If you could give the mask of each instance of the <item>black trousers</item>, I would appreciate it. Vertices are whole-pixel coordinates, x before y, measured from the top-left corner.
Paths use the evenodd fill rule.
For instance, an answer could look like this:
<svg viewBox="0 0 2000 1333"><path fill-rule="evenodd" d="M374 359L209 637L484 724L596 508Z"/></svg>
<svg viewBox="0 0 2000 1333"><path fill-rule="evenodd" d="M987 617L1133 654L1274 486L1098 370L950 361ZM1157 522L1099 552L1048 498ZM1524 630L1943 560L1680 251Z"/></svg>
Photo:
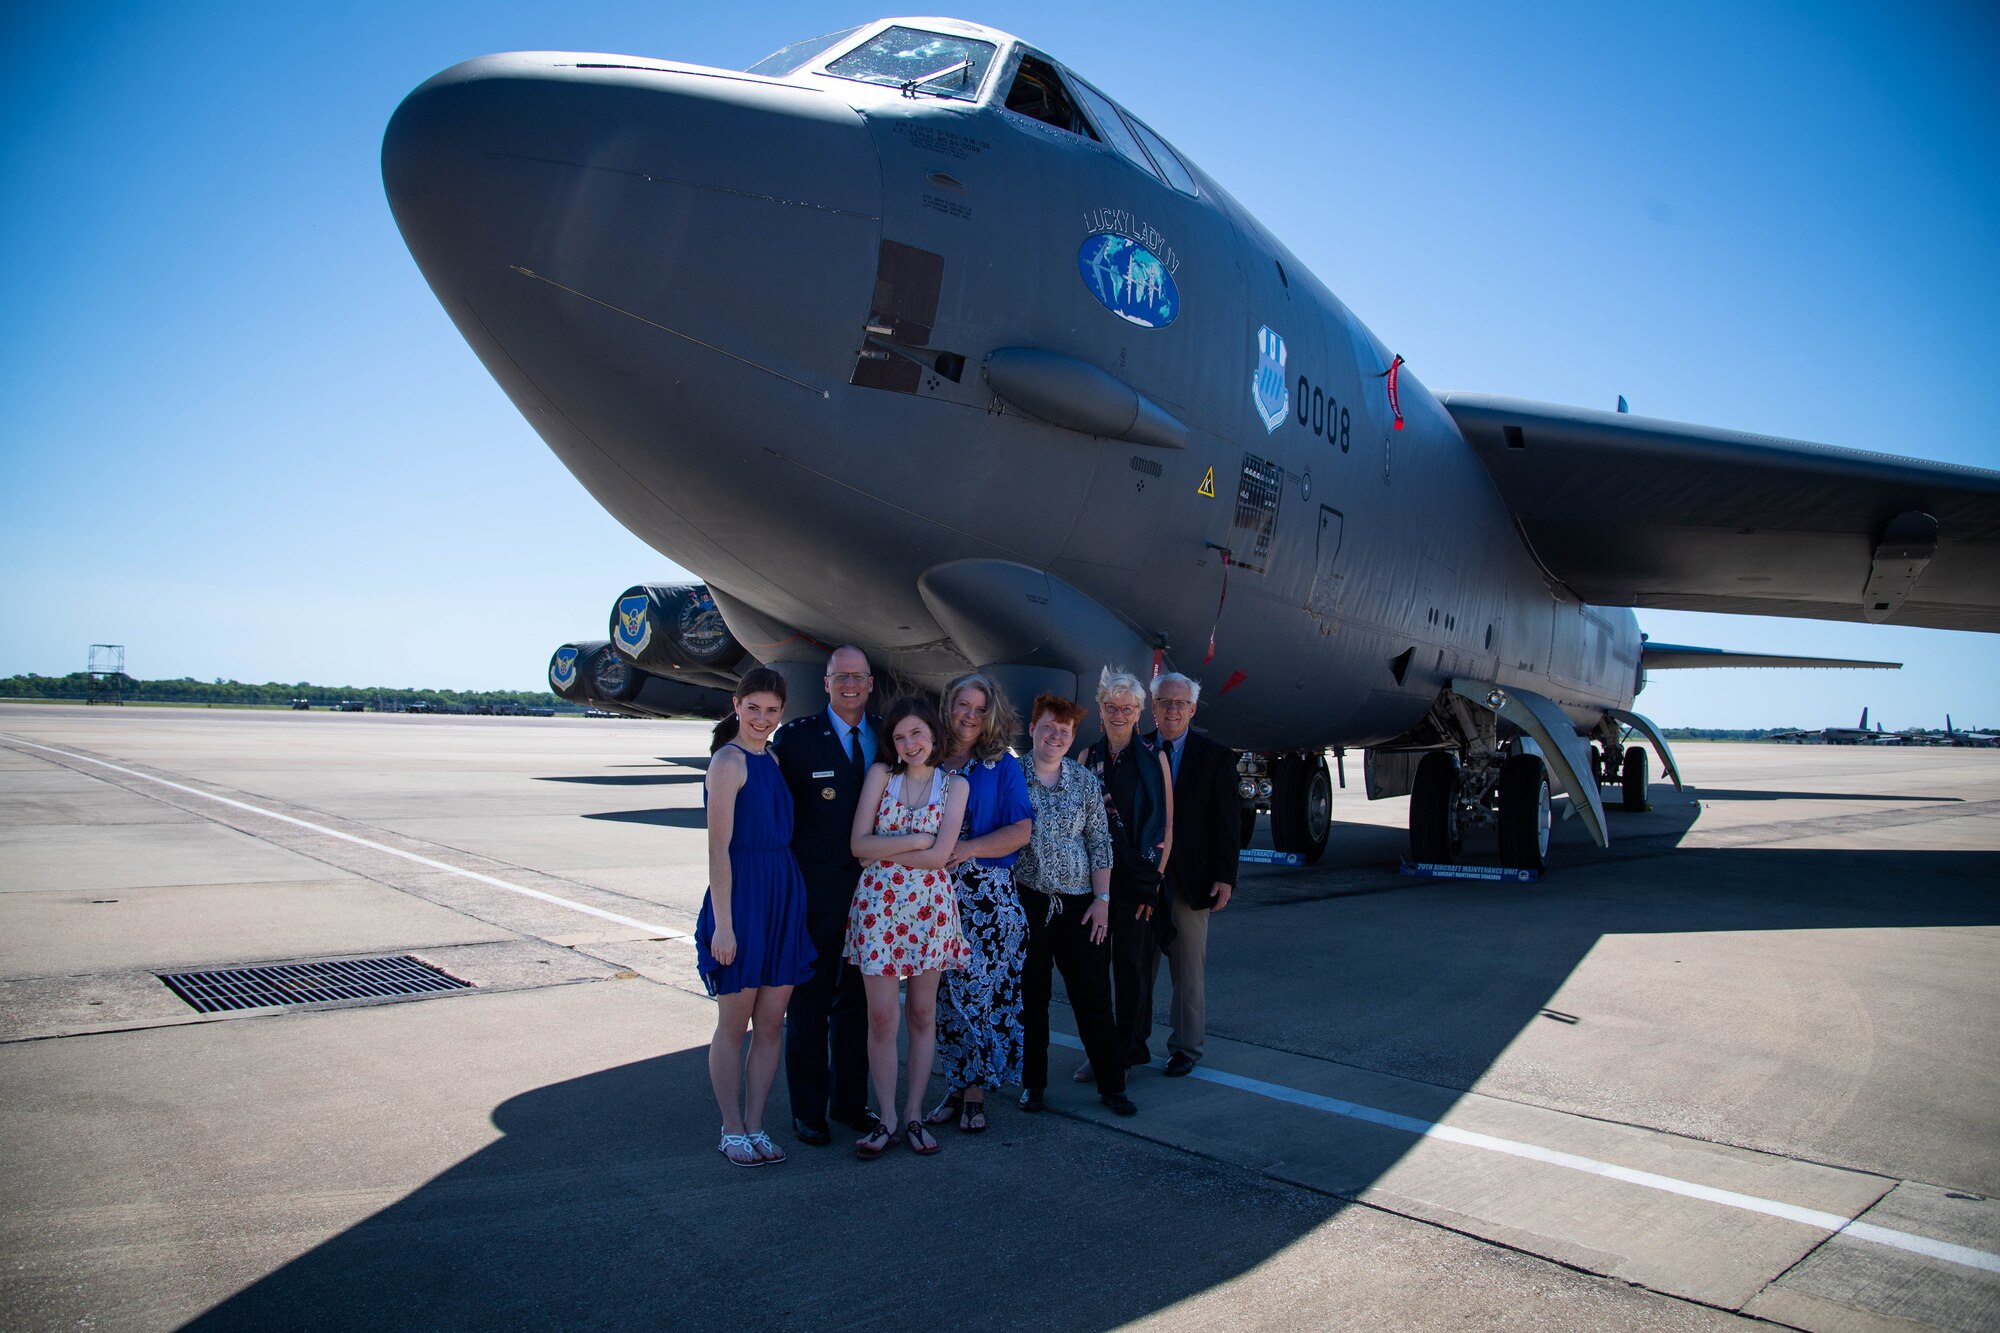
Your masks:
<svg viewBox="0 0 2000 1333"><path fill-rule="evenodd" d="M794 988L785 1022L785 1069L793 1117L818 1125L828 1119L853 1120L868 1106L867 1015L861 973L840 957L847 926L846 917L808 916L808 932L817 954L811 979Z"/></svg>
<svg viewBox="0 0 2000 1333"><path fill-rule="evenodd" d="M1116 1047L1124 1064L1130 1067L1144 1066L1151 1060L1148 1045L1153 1023L1154 984L1160 953L1156 924L1152 916L1140 921L1135 914L1137 893L1119 893L1119 871L1115 868L1109 939Z"/></svg>
<svg viewBox="0 0 2000 1333"><path fill-rule="evenodd" d="M1113 1025L1109 969L1109 942L1093 943L1083 917L1093 900L1091 894L1049 895L1022 886L1018 891L1028 925L1022 986L1024 1039L1023 1088L1041 1090L1048 1085L1049 1014L1052 997L1052 968L1060 970L1077 1027L1101 1094L1123 1093L1127 1080Z"/></svg>

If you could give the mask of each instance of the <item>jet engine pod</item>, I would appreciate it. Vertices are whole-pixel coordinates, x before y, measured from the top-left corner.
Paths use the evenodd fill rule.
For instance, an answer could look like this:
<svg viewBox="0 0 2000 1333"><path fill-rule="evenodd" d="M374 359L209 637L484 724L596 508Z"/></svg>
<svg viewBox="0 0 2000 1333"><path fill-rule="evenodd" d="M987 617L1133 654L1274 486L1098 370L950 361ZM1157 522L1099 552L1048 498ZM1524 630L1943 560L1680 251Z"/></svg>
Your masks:
<svg viewBox="0 0 2000 1333"><path fill-rule="evenodd" d="M588 705L594 701L591 691L591 666L597 655L610 649L607 641L578 641L561 645L551 657L548 672L549 686L559 698L571 704Z"/></svg>
<svg viewBox="0 0 2000 1333"><path fill-rule="evenodd" d="M935 565L918 578L919 592L936 621L966 657L982 667L1040 668L1047 674L1037 688L1056 688L1075 697L1106 664L1142 672L1150 666L1154 647L1145 634L1085 593L1047 572L1016 562L970 559ZM1074 683L1055 681L1055 674L1074 676Z"/></svg>
<svg viewBox="0 0 2000 1333"><path fill-rule="evenodd" d="M636 585L621 595L613 608L609 624L613 651L648 671L664 675L693 671L722 673L724 680L736 677L747 651L730 631L707 588L700 584L682 585Z"/></svg>
<svg viewBox="0 0 2000 1333"><path fill-rule="evenodd" d="M685 680L665 678L646 671L616 654L608 641L583 641L561 645L550 659L549 680L553 691L566 702L642 717L693 716L719 718L730 710L730 690Z"/></svg>

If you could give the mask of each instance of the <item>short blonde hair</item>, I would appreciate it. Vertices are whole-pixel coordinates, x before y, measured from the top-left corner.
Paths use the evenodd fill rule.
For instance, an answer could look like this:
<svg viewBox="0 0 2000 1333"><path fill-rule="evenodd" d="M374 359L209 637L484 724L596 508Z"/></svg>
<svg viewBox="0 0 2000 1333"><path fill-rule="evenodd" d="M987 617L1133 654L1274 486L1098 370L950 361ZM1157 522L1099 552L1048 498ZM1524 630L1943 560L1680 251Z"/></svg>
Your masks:
<svg viewBox="0 0 2000 1333"><path fill-rule="evenodd" d="M1148 697L1146 687L1136 676L1122 668L1106 666L1102 669L1095 699L1100 705L1116 695L1124 695L1143 705Z"/></svg>
<svg viewBox="0 0 2000 1333"><path fill-rule="evenodd" d="M951 731L951 710L958 696L969 688L979 688L986 695L987 709L982 729L971 745L971 757L982 762L993 760L1008 752L1011 743L1019 728L1019 720L996 681L982 672L969 672L954 678L942 690L940 713L948 734L944 752L949 753L956 747L956 736Z"/></svg>

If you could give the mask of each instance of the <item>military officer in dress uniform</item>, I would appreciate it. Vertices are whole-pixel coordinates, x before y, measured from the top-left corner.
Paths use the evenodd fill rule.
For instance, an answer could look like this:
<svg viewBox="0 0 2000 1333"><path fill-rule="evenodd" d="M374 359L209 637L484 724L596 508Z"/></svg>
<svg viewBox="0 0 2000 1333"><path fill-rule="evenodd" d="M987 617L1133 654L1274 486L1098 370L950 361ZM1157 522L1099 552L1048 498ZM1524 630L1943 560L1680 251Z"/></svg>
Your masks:
<svg viewBox="0 0 2000 1333"><path fill-rule="evenodd" d="M845 645L830 655L824 679L829 707L784 723L770 743L794 802L794 829L791 845L808 889L808 930L817 955L812 978L794 990L785 1025L785 1063L796 1137L803 1143L820 1146L830 1141L829 1119L864 1131L871 1125L866 1110L868 1080L866 1004L859 972L841 958L849 911L861 868L850 852L851 827L867 767L886 746L868 706L873 687L870 665L861 649Z"/></svg>

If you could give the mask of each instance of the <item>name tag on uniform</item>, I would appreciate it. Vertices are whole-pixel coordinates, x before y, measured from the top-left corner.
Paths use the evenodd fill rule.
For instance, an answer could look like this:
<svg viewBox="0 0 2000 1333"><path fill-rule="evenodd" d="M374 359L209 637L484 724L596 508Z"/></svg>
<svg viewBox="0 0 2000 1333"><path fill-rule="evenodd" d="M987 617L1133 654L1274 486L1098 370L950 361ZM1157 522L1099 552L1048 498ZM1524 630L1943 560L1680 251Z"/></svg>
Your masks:
<svg viewBox="0 0 2000 1333"><path fill-rule="evenodd" d="M830 779L836 777L836 772L831 770L813 772L811 776L813 780Z"/></svg>

